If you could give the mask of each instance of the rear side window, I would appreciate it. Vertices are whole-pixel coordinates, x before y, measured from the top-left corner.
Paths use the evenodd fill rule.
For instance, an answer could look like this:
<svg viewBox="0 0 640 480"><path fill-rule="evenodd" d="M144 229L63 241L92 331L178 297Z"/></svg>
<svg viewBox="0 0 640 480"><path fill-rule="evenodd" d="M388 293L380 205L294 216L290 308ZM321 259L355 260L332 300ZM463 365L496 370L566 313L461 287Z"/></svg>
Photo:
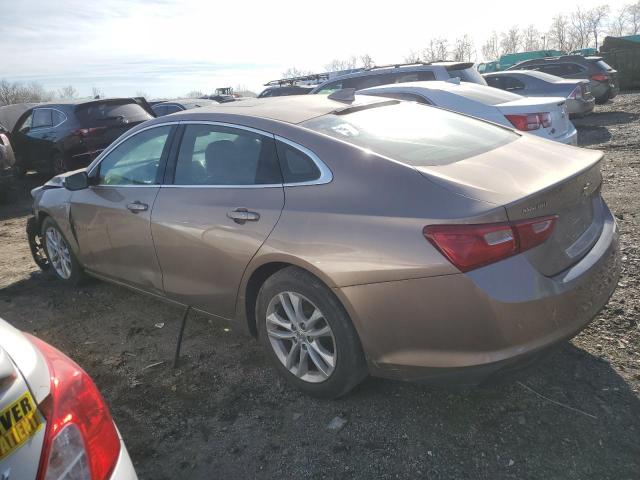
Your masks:
<svg viewBox="0 0 640 480"><path fill-rule="evenodd" d="M610 71L614 69L604 61L603 60L599 60L599 61L594 62L599 68L606 71Z"/></svg>
<svg viewBox="0 0 640 480"><path fill-rule="evenodd" d="M403 102L394 105L374 106L361 110L340 115L330 114L315 118L302 123L305 127L413 166L433 166L450 164L497 148L520 138L514 132L488 123L433 107L413 103Z"/></svg>
<svg viewBox="0 0 640 480"><path fill-rule="evenodd" d="M504 79L503 89L508 91L512 91L523 90L525 87L524 83L518 79L510 76L505 76Z"/></svg>
<svg viewBox="0 0 640 480"><path fill-rule="evenodd" d="M37 128L50 127L53 125L52 121L52 109L47 108L45 109L38 109L34 110L32 128Z"/></svg>
<svg viewBox="0 0 640 480"><path fill-rule="evenodd" d="M318 179L321 175L320 171L314 161L306 154L300 150L279 140L277 143L277 152L282 172L282 176L285 183L298 183L312 181Z"/></svg>
<svg viewBox="0 0 640 480"><path fill-rule="evenodd" d="M105 101L103 102L93 102L88 104L80 105L76 108L76 112L79 119L83 124L117 124L146 121L153 118L150 114L134 101Z"/></svg>
<svg viewBox="0 0 640 480"><path fill-rule="evenodd" d="M181 109L178 105L172 104L166 106L166 111L165 115L166 115L182 111L182 107Z"/></svg>
<svg viewBox="0 0 640 480"><path fill-rule="evenodd" d="M275 149L275 141L271 138L247 130L208 124L194 124L186 126L182 139L175 169L174 185L206 185L217 186L282 184L282 178Z"/></svg>
<svg viewBox="0 0 640 480"><path fill-rule="evenodd" d="M152 109L156 115L157 117L163 116L167 114L167 107L164 105L155 105L151 107L153 108Z"/></svg>

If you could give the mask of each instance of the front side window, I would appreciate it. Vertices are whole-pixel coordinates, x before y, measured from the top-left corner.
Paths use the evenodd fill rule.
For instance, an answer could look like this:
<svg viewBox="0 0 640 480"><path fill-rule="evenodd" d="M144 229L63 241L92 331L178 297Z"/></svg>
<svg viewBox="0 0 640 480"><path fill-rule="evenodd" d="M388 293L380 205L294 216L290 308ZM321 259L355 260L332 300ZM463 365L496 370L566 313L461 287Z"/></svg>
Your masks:
<svg viewBox="0 0 640 480"><path fill-rule="evenodd" d="M406 102L402 102L395 104L374 106L349 113L323 115L303 122L302 126L413 166L433 166L450 164L492 150L516 140L519 136L509 130L478 120L429 106Z"/></svg>
<svg viewBox="0 0 640 480"><path fill-rule="evenodd" d="M132 136L120 144L103 159L99 166L99 185L153 185L157 183L158 169L171 129L169 125L146 130Z"/></svg>
<svg viewBox="0 0 640 480"><path fill-rule="evenodd" d="M251 131L218 125L200 124L186 125L181 143L175 170L174 185L202 185L221 186L279 184L283 182L278 162L274 139Z"/></svg>
<svg viewBox="0 0 640 480"><path fill-rule="evenodd" d="M52 120L52 110L48 108L46 109L36 109L33 114L32 128L39 128L50 127L53 125Z"/></svg>

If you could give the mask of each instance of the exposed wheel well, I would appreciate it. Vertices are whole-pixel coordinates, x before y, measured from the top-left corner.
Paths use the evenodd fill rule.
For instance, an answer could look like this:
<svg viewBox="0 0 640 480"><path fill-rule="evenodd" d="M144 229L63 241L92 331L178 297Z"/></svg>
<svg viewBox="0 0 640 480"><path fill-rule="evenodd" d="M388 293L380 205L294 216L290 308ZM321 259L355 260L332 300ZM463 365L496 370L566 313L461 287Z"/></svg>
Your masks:
<svg viewBox="0 0 640 480"><path fill-rule="evenodd" d="M258 293L261 287L267 279L278 271L293 264L282 262L272 262L261 266L253 272L247 284L245 299L245 312L248 329L252 336L257 337L257 328L255 314L255 310Z"/></svg>

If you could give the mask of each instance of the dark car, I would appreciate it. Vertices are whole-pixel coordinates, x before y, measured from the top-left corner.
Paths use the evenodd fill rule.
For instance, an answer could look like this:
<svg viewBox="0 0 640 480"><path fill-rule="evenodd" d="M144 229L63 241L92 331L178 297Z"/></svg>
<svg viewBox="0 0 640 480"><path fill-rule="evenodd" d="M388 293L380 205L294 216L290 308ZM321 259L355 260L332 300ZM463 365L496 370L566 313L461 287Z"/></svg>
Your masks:
<svg viewBox="0 0 640 480"><path fill-rule="evenodd" d="M286 85L284 86L269 86L261 92L258 96L258 98L275 97L281 96L298 95L302 95L307 94L314 88L313 86L291 85Z"/></svg>
<svg viewBox="0 0 640 480"><path fill-rule="evenodd" d="M568 113L572 116L582 116L590 114L594 108L595 100L591 92L590 81L582 79L567 79L539 71L531 70L518 70L487 73L483 75L490 86L528 97L561 97L565 98Z"/></svg>
<svg viewBox="0 0 640 480"><path fill-rule="evenodd" d="M619 93L618 72L603 61L602 57L597 56L565 55L567 56L552 57L523 61L507 69L507 71L516 70L536 70L563 78L576 79L586 79L590 81L591 91L597 103L601 104L614 97Z"/></svg>
<svg viewBox="0 0 640 480"><path fill-rule="evenodd" d="M182 111L197 108L214 105L214 104L220 103L209 99L177 99L175 100L170 100L154 103L151 107L156 117L163 116Z"/></svg>
<svg viewBox="0 0 640 480"><path fill-rule="evenodd" d="M56 174L86 166L114 140L127 130L154 117L153 112L144 99L128 98L113 98L81 101L55 102L40 104L25 111L17 121L11 133L11 139L16 156L15 171L20 175L32 170Z"/></svg>

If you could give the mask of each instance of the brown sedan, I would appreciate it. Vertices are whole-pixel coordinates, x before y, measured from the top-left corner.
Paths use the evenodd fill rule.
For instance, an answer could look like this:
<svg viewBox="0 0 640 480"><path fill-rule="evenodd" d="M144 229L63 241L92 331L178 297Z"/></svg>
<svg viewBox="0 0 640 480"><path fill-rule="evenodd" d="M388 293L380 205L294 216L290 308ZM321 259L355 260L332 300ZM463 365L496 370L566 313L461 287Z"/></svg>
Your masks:
<svg viewBox="0 0 640 480"><path fill-rule="evenodd" d="M372 97L338 101L319 95L252 100L199 109L149 121L125 133L85 170L60 175L33 192L36 232L41 232L49 262L58 278L73 284L87 274L144 291L233 322L260 338L279 371L299 388L315 396L343 396L368 374L403 379L476 383L495 372L538 356L550 346L575 335L597 314L614 290L619 272L616 223L601 196L600 152L565 146L429 106Z"/></svg>

